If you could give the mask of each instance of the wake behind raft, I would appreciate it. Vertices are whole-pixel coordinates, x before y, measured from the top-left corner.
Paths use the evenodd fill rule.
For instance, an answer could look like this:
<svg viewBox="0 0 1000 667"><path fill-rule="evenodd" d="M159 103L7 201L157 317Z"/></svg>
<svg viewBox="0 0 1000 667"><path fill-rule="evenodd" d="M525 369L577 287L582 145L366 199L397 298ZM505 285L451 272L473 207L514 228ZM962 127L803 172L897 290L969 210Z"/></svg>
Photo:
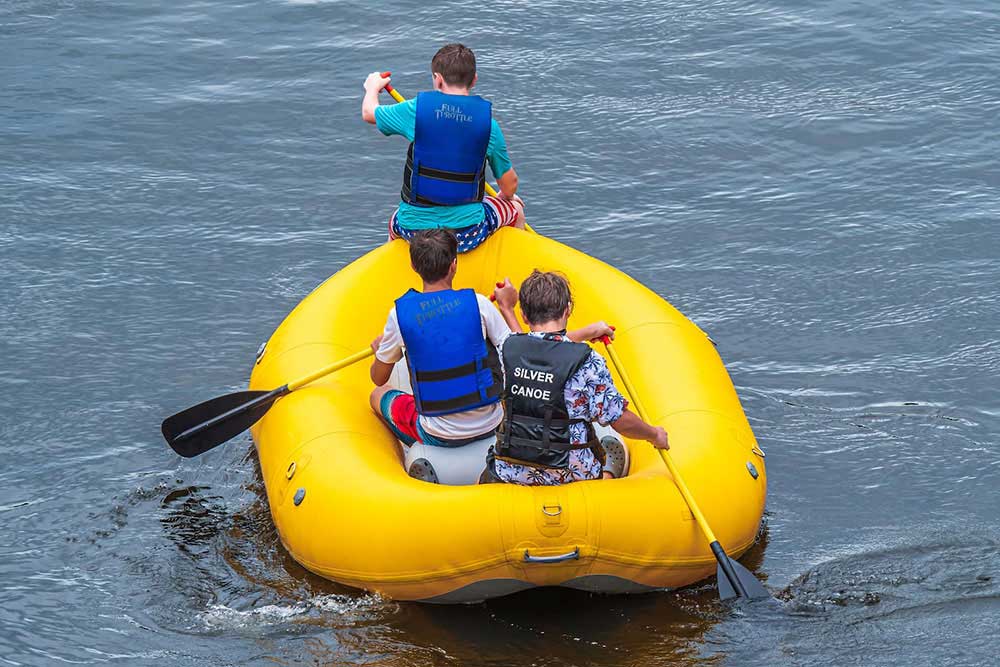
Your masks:
<svg viewBox="0 0 1000 667"><path fill-rule="evenodd" d="M279 398L252 428L271 512L283 545L297 562L318 575L394 599L447 603L475 602L538 586L561 586L602 593L629 593L685 586L710 576L728 555L738 557L755 542L765 505L767 475L764 460L721 359L704 333L664 300L628 276L595 259L533 232L506 228L460 259L455 286L489 294L498 275L519 283L535 268L563 271L574 287L576 304L569 328L600 319L617 324L616 362L627 368L629 399L644 406L649 422L665 426L670 435L672 461L704 516L696 518L660 456L646 442L628 441L632 464L627 478L538 487L503 484L453 486L417 481L404 472L402 445L367 405L371 384L366 365L355 363ZM250 390L271 390L364 348L380 329L394 300L408 288L419 288L417 276L408 270L407 244L399 239L375 249L335 274L301 302L270 337L252 372ZM396 372L392 381L403 384L408 373ZM715 530L716 554L705 537ZM738 578L752 578L737 562ZM618 384L622 375L609 363Z"/></svg>

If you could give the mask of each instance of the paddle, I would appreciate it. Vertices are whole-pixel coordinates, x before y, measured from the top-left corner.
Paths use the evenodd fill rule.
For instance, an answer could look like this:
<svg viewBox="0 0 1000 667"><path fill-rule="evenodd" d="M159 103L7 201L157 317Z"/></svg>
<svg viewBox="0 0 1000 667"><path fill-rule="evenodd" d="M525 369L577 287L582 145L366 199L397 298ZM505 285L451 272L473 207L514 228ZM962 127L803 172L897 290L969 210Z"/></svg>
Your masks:
<svg viewBox="0 0 1000 667"><path fill-rule="evenodd" d="M384 88L397 103L401 103L406 101L406 99L388 83ZM488 195L494 197L498 196L497 191L492 187L490 183L486 182L485 185L485 190ZM382 78L388 78L391 74L391 72L382 72Z"/></svg>
<svg viewBox="0 0 1000 667"><path fill-rule="evenodd" d="M393 88L391 84L387 84L384 88L393 98L397 103L405 102L405 98ZM391 72L382 72L382 78L388 78L391 76Z"/></svg>
<svg viewBox="0 0 1000 667"><path fill-rule="evenodd" d="M167 442L176 453L183 457L195 457L223 443L249 428L259 420L276 400L324 376L371 356L374 352L369 348L334 363L311 374L270 391L240 391L208 400L169 417L162 422L161 431Z"/></svg>
<svg viewBox="0 0 1000 667"><path fill-rule="evenodd" d="M308 376L269 391L244 391L213 398L169 417L162 422L161 431L165 439L175 452L184 457L193 457L210 450L249 428L259 420L277 399L321 377L366 358L372 354L372 350L365 350L335 363ZM404 102L405 98L390 85L386 85L385 90L398 102ZM493 197L498 193L486 182L485 189ZM384 72L382 77L389 77L391 72Z"/></svg>
<svg viewBox="0 0 1000 667"><path fill-rule="evenodd" d="M711 549L718 563L717 578L720 598L724 600L739 596L754 599L759 599L772 597L759 580L737 561L730 559L712 531L683 480L668 450L657 449L669 470L677 487L710 544ZM600 339L605 345L610 357L632 400L632 404L641 418L649 424L648 418L608 336L604 336Z"/></svg>

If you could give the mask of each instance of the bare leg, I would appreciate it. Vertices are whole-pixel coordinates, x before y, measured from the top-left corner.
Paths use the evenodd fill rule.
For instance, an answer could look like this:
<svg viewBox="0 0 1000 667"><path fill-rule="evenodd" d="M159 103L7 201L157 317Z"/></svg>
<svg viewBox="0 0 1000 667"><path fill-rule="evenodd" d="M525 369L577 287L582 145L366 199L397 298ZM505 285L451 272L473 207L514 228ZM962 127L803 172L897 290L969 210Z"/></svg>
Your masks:
<svg viewBox="0 0 1000 667"><path fill-rule="evenodd" d="M382 415L380 407L382 398L387 392L393 389L388 383L385 385L377 387L370 393L370 405L374 413L382 419Z"/></svg>
<svg viewBox="0 0 1000 667"><path fill-rule="evenodd" d="M512 202L517 209L517 217L513 225L516 228L521 229L525 229L526 224L526 220L524 212L524 201L518 196L514 194Z"/></svg>

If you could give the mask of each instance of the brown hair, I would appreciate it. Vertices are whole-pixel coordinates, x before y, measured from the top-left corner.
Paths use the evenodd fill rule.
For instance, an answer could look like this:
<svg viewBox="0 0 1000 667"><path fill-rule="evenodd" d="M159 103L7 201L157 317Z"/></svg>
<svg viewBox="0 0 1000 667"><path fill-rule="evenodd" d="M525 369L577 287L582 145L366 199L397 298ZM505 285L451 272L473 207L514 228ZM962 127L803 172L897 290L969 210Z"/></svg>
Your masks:
<svg viewBox="0 0 1000 667"><path fill-rule="evenodd" d="M542 272L536 269L522 284L519 291L519 300L522 313L526 322L530 324L539 324L560 319L572 301L570 286L567 279L561 274L556 272Z"/></svg>
<svg viewBox="0 0 1000 667"><path fill-rule="evenodd" d="M467 88L472 87L476 74L476 62L474 52L462 44L455 43L446 45L437 51L431 62L431 72L441 74L447 84Z"/></svg>
<svg viewBox="0 0 1000 667"><path fill-rule="evenodd" d="M439 228L420 231L411 238L409 248L411 263L414 269L425 282L436 282L446 277L451 264L457 257L457 238L451 230Z"/></svg>

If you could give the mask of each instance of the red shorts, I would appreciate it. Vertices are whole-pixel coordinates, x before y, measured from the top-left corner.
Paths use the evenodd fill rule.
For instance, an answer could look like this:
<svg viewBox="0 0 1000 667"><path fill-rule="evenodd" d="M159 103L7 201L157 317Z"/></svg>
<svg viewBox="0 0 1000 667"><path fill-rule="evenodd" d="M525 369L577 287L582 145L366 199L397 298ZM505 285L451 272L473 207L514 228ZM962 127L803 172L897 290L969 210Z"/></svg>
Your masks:
<svg viewBox="0 0 1000 667"><path fill-rule="evenodd" d="M423 439L417 429L417 422L418 416L413 395L396 390L392 390L384 394L380 402L380 410L383 418L401 441L408 445Z"/></svg>
<svg viewBox="0 0 1000 667"><path fill-rule="evenodd" d="M420 425L413 395L394 389L385 393L380 402L380 413L398 439L406 445L410 445L418 441L426 445L442 447L459 447L481 439L492 434L482 434L456 440L439 438L426 432Z"/></svg>

